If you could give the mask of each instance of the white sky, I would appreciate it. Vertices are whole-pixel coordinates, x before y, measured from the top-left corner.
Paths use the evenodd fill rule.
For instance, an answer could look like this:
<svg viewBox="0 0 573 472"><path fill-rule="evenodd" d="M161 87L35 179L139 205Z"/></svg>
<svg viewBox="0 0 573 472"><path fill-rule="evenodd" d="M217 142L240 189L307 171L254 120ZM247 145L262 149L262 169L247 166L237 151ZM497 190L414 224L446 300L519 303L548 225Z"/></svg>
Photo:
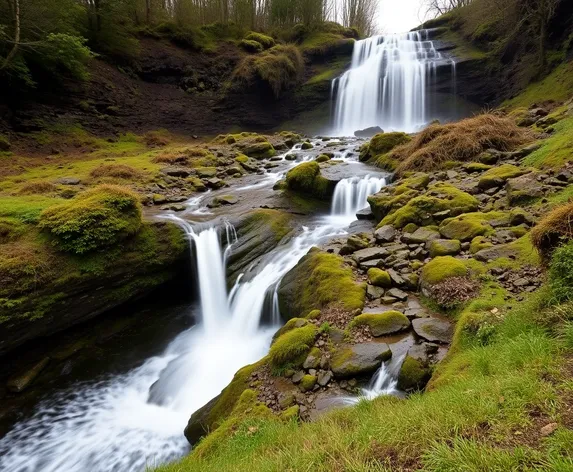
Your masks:
<svg viewBox="0 0 573 472"><path fill-rule="evenodd" d="M420 7L424 0L379 0L378 14L380 27L383 33L397 33L406 32L422 23L424 10L420 11Z"/></svg>

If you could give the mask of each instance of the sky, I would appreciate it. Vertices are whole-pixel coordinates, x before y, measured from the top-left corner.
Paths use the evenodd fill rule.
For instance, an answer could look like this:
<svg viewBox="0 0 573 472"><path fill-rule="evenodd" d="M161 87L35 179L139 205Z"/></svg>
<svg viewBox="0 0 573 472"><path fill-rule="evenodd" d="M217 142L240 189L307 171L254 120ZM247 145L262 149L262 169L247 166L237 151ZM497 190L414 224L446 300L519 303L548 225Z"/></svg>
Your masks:
<svg viewBox="0 0 573 472"><path fill-rule="evenodd" d="M424 0L379 0L379 9L378 14L380 27L383 33L397 33L406 32L420 24L423 19L423 8L421 13L420 8Z"/></svg>

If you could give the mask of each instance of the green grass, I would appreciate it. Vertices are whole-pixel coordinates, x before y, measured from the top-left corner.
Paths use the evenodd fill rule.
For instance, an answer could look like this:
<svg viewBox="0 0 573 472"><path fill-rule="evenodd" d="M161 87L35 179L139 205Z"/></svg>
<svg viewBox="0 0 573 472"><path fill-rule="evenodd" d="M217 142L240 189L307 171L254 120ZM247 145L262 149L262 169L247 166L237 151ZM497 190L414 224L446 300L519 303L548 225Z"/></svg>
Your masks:
<svg viewBox="0 0 573 472"><path fill-rule="evenodd" d="M549 75L540 81L531 84L521 93L515 97L502 103L504 107L511 108L528 107L536 103L541 103L549 101L561 102L570 98L573 94L573 60L559 66Z"/></svg>
<svg viewBox="0 0 573 472"><path fill-rule="evenodd" d="M19 197L0 197L0 217L7 217L14 218L24 223L35 223L37 222L42 211L50 206L63 202L63 199L40 196L21 196Z"/></svg>
<svg viewBox="0 0 573 472"><path fill-rule="evenodd" d="M555 131L553 135L545 140L541 148L529 155L524 161L525 165L543 169L558 168L562 166L573 159L573 118L566 118L553 125ZM573 76L573 69L571 73Z"/></svg>
<svg viewBox="0 0 573 472"><path fill-rule="evenodd" d="M343 73L345 69L348 64L348 60L341 60L321 67L317 67L316 73L304 84L307 85L313 85L318 83L327 81L329 82L335 78Z"/></svg>

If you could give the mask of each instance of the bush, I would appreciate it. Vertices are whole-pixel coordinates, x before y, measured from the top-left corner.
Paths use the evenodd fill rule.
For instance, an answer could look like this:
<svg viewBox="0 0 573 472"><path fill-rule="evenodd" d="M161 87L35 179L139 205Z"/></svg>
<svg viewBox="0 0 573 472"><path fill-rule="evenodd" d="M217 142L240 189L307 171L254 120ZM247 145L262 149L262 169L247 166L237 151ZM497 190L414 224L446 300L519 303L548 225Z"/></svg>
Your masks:
<svg viewBox="0 0 573 472"><path fill-rule="evenodd" d="M244 58L234 71L232 80L235 85L250 86L257 85L257 82L261 82L269 87L277 99L287 91L295 87L301 80L304 70L304 61L297 47L292 45L280 46L276 46L260 54L252 56L248 56Z"/></svg>
<svg viewBox="0 0 573 472"><path fill-rule="evenodd" d="M254 32L250 32L245 38L245 40L258 42L264 49L268 49L275 46L275 40L271 37L260 33Z"/></svg>
<svg viewBox="0 0 573 472"><path fill-rule="evenodd" d="M553 210L535 226L531 232L531 236L533 244L539 253L543 262L547 263L550 260L554 249L564 242L573 239L573 202L558 207Z"/></svg>
<svg viewBox="0 0 573 472"><path fill-rule="evenodd" d="M245 51L253 53L258 53L263 51L264 49L263 45L257 41L244 39L240 41L239 46L243 48Z"/></svg>
<svg viewBox="0 0 573 472"><path fill-rule="evenodd" d="M488 149L496 149L502 151L509 151L532 140L532 135L530 130L519 128L513 120L491 114L483 114L457 122L444 125L436 124L431 125L415 136L412 141L396 148L390 152L389 157L397 162L396 173L401 174L407 171L426 171L438 169L444 166L447 161L473 161L479 154Z"/></svg>
<svg viewBox="0 0 573 472"><path fill-rule="evenodd" d="M554 251L551 261L549 274L551 287L553 295L558 303L573 300L573 242L570 242L565 245L560 247Z"/></svg>
<svg viewBox="0 0 573 472"><path fill-rule="evenodd" d="M87 80L89 76L86 66L87 62L94 56L86 45L87 39L66 34L52 34L47 35L45 43L41 45L41 59L42 65L56 75L62 70L66 71L76 78L82 80Z"/></svg>
<svg viewBox="0 0 573 472"><path fill-rule="evenodd" d="M116 244L127 237L137 233L141 225L141 207L137 194L119 186L107 185L101 185L80 194L69 202L50 207L43 211L39 220L39 227L48 231L54 238L54 245L62 250L78 254L82 254Z"/></svg>

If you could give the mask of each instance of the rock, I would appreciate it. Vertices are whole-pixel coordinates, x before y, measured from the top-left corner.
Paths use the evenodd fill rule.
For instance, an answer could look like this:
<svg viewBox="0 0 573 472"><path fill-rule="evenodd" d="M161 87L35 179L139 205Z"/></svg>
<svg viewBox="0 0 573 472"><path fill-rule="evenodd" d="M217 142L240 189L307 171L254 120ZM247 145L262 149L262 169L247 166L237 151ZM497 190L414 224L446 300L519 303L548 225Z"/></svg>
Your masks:
<svg viewBox="0 0 573 472"><path fill-rule="evenodd" d="M414 233L408 235L408 234L403 235L402 240L407 243L425 243L432 240L440 238L440 233L437 231L423 227L417 229Z"/></svg>
<svg viewBox="0 0 573 472"><path fill-rule="evenodd" d="M217 404L222 394L220 394L198 410L193 413L184 431L184 434L189 443L193 445L197 443L201 438L210 432L211 426L211 413L213 409Z"/></svg>
<svg viewBox="0 0 573 472"><path fill-rule="evenodd" d="M319 373L317 381L320 386L324 387L329 384L333 377L333 373L330 371L324 371Z"/></svg>
<svg viewBox="0 0 573 472"><path fill-rule="evenodd" d="M371 285L367 285L367 294L368 298L373 300L376 299L381 298L384 294L384 289L380 287L378 287Z"/></svg>
<svg viewBox="0 0 573 472"><path fill-rule="evenodd" d="M386 292L386 295L394 298L401 301L406 301L408 298L408 294L401 290L397 288L392 288Z"/></svg>
<svg viewBox="0 0 573 472"><path fill-rule="evenodd" d="M307 392L313 389L317 381L317 377L314 375L304 375L300 382L300 387L303 392Z"/></svg>
<svg viewBox="0 0 573 472"><path fill-rule="evenodd" d="M412 325L415 332L419 337L431 342L450 343L453 333L452 325L448 322L435 318L420 318L412 320Z"/></svg>
<svg viewBox="0 0 573 472"><path fill-rule="evenodd" d="M295 161L298 157L298 155L296 154L290 153L285 156L285 160L290 161Z"/></svg>
<svg viewBox="0 0 573 472"><path fill-rule="evenodd" d="M162 169L162 173L169 176L185 178L190 176L191 174L191 170L181 167L172 167L170 168Z"/></svg>
<svg viewBox="0 0 573 472"><path fill-rule="evenodd" d="M210 178L205 180L205 184L208 188L215 189L219 189L225 186L226 185L224 181L218 178L214 177L215 178Z"/></svg>
<svg viewBox="0 0 573 472"><path fill-rule="evenodd" d="M167 201L167 197L164 195L158 194L154 194L152 198L153 203L157 205L166 203Z"/></svg>
<svg viewBox="0 0 573 472"><path fill-rule="evenodd" d="M387 288L391 286L391 278L387 271L382 270L377 268L372 268L368 270L368 278L371 284L377 287Z"/></svg>
<svg viewBox="0 0 573 472"><path fill-rule="evenodd" d="M226 205L232 205L236 204L239 200L238 197L231 195L224 195L222 196L216 197L216 200L221 203L219 204Z"/></svg>
<svg viewBox="0 0 573 472"><path fill-rule="evenodd" d="M309 369L315 369L319 367L320 363L321 353L319 349L317 348L313 348L310 353L305 360L303 364L303 368L308 370Z"/></svg>
<svg viewBox="0 0 573 472"><path fill-rule="evenodd" d="M461 244L459 240L436 239L438 240L433 240L428 243L428 248L431 258L437 257L437 256L456 255L461 251Z"/></svg>
<svg viewBox="0 0 573 472"><path fill-rule="evenodd" d="M302 371L297 371L292 377L291 379L293 383L297 384L300 383L305 374L305 372L301 370Z"/></svg>
<svg viewBox="0 0 573 472"><path fill-rule="evenodd" d="M402 276L398 274L395 270L391 269L388 269L387 271L390 277L393 284L399 287L404 286L406 282Z"/></svg>
<svg viewBox="0 0 573 472"><path fill-rule="evenodd" d="M360 130L356 130L354 133L355 138L356 137L363 138L370 138L376 135L377 134L385 132L378 126L374 126L376 127L371 127Z"/></svg>
<svg viewBox="0 0 573 472"><path fill-rule="evenodd" d="M196 170L198 177L203 178L211 178L216 176L217 174L217 168L215 167L198 167Z"/></svg>
<svg viewBox="0 0 573 472"><path fill-rule="evenodd" d="M242 175L243 173L242 169L238 166L234 166L230 167L225 170L225 174L232 176L238 175Z"/></svg>
<svg viewBox="0 0 573 472"><path fill-rule="evenodd" d="M478 187L483 190L501 187L509 179L518 177L527 173L529 171L511 164L503 164L503 165L495 167L482 174L478 183Z"/></svg>
<svg viewBox="0 0 573 472"><path fill-rule="evenodd" d="M517 248L513 248L509 246L504 245L500 245L489 248L483 249L474 254L474 258L482 262L486 262L491 260L495 260L501 258L508 258L513 259L517 256L519 252Z"/></svg>
<svg viewBox="0 0 573 472"><path fill-rule="evenodd" d="M393 355L387 344L371 342L353 345L345 345L336 350L331 361L331 370L336 378L349 378L373 373L379 368L382 362L387 360Z"/></svg>
<svg viewBox="0 0 573 472"><path fill-rule="evenodd" d="M8 390L12 392L19 393L25 390L38 376L44 368L48 365L49 361L49 357L45 357L39 361L31 367L25 371L19 374L13 376L9 378L7 382L7 386Z"/></svg>
<svg viewBox="0 0 573 472"><path fill-rule="evenodd" d="M389 255L389 251L385 248L374 247L368 248L357 251L353 254L353 259L359 264L370 260L377 259L383 259Z"/></svg>
<svg viewBox="0 0 573 472"><path fill-rule="evenodd" d="M539 182L537 178L539 174L532 172L532 173L514 178L508 180L506 184L507 197L510 204L515 204L526 203L534 199L544 196L543 183Z"/></svg>
<svg viewBox="0 0 573 472"><path fill-rule="evenodd" d="M544 437L548 436L555 432L558 427L558 423L549 423L541 428L540 431L541 436Z"/></svg>
<svg viewBox="0 0 573 472"><path fill-rule="evenodd" d="M376 337L396 333L404 330L410 327L410 322L404 314L398 311L392 310L377 314L375 313L365 313L355 317L350 326L353 327L364 326L368 326L373 336Z"/></svg>
<svg viewBox="0 0 573 472"><path fill-rule="evenodd" d="M374 233L375 240L379 243L386 243L394 241L397 233L395 229L392 225L386 225L377 229Z"/></svg>
<svg viewBox="0 0 573 472"><path fill-rule="evenodd" d="M373 214L371 209L369 208L365 208L361 210L359 210L356 214L356 216L358 220L373 220L374 218L374 214Z"/></svg>
<svg viewBox="0 0 573 472"><path fill-rule="evenodd" d="M407 355L401 367L398 379L398 389L405 391L411 391L422 390L426 385L430 379L431 375L431 370L428 368L419 360Z"/></svg>
<svg viewBox="0 0 573 472"><path fill-rule="evenodd" d="M65 185L69 185L73 186L78 185L82 182L79 178L71 177L62 177L64 178L60 178L55 181L56 184Z"/></svg>
<svg viewBox="0 0 573 472"><path fill-rule="evenodd" d="M381 298L381 300L382 304L386 305L390 305L398 301L396 298L386 295Z"/></svg>
<svg viewBox="0 0 573 472"><path fill-rule="evenodd" d="M353 235L348 238L345 245L340 249L339 253L342 255L346 255L351 254L359 250L367 248L369 244L368 240L363 238L358 235Z"/></svg>
<svg viewBox="0 0 573 472"><path fill-rule="evenodd" d="M265 141L263 142L254 143L249 145L243 149L243 153L249 157L254 158L258 160L267 159L274 156L276 152L273 146L269 142Z"/></svg>

